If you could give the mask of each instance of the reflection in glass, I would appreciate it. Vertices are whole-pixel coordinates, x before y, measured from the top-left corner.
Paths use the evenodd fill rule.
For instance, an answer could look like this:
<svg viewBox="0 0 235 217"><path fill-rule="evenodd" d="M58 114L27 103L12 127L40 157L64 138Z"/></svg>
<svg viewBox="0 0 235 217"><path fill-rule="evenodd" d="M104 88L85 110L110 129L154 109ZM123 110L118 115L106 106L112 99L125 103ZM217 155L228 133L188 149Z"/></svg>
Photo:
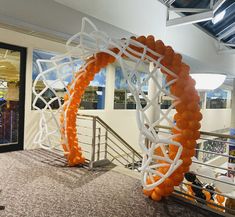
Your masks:
<svg viewBox="0 0 235 217"><path fill-rule="evenodd" d="M16 144L18 141L18 137L19 105L19 86L20 56L20 52L6 49L0 49L0 145L11 144Z"/></svg>
<svg viewBox="0 0 235 217"><path fill-rule="evenodd" d="M114 109L136 109L136 105L134 97L130 91L127 84L126 80L124 78L121 67L117 66L115 68L115 83L114 102ZM146 79L148 75L146 74L148 73L140 72L139 73L140 75L139 80L140 78L140 83L142 83L142 89L141 87L142 93L143 94L148 95L148 82L145 82ZM146 102L142 95L140 94L139 96L142 107L146 106ZM135 84L137 81L137 76L133 75L132 80L133 83Z"/></svg>
<svg viewBox="0 0 235 217"><path fill-rule="evenodd" d="M80 106L80 109L104 109L105 95L106 74L106 70L102 69L98 74L96 74L93 81L91 81L83 96ZM61 81L57 79L61 76L64 78L63 81L65 85L69 84L72 80L72 74L68 75L68 72L72 71L71 66L65 65L61 72L58 78L58 72L54 70L49 73L47 73L46 82L52 86L54 91L56 91L57 96L61 98L63 104L63 98L65 90L65 86ZM38 66L36 61L39 59L43 59L47 60L55 56L57 54L38 50L33 50L33 73L32 75L33 79L33 83L39 72ZM52 90L48 89L42 95L44 99L48 102L55 96ZM40 92L44 89L45 85L45 81L37 81L36 91ZM42 100L38 99L35 105L42 110L46 105ZM42 63L41 66L44 71L52 67L51 63ZM59 101L57 100L50 104L52 109L59 109ZM73 66L76 72L78 71L82 62L76 61ZM35 96L34 97L34 93L32 99L33 97L32 103ZM62 60L66 62L66 59Z"/></svg>
<svg viewBox="0 0 235 217"><path fill-rule="evenodd" d="M229 95L232 94L228 91L218 88L218 89L206 92L206 108L209 109L222 109L229 108L231 103L229 97L230 99Z"/></svg>

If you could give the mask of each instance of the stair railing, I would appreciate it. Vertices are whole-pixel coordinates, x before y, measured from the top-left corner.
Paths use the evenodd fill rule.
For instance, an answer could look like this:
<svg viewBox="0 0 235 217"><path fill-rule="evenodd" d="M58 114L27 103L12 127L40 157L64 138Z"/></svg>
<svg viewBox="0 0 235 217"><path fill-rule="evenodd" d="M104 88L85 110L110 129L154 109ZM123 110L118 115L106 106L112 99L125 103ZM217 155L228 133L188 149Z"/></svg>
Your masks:
<svg viewBox="0 0 235 217"><path fill-rule="evenodd" d="M138 168L141 164L142 156L130 145L112 128L99 117L98 116L78 114L77 117L77 123L79 143L84 151L86 159L88 159L90 168L112 162L113 164L123 166L133 170Z"/></svg>

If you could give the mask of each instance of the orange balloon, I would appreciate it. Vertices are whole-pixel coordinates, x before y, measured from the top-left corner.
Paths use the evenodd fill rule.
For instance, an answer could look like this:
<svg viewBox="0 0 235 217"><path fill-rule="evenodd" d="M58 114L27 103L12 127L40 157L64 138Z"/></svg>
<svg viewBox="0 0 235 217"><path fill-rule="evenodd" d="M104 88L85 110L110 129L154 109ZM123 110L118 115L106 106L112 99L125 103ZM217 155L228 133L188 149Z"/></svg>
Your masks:
<svg viewBox="0 0 235 217"><path fill-rule="evenodd" d="M155 43L155 50L158 54L163 55L165 52L165 47L164 43L160 40L157 40Z"/></svg>
<svg viewBox="0 0 235 217"><path fill-rule="evenodd" d="M188 129L184 129L183 131L182 129L182 135L185 139L189 139L193 138L194 134L194 132L193 131Z"/></svg>
<svg viewBox="0 0 235 217"><path fill-rule="evenodd" d="M175 184L173 182L170 178L166 178L165 182L165 186L167 187L171 187Z"/></svg>
<svg viewBox="0 0 235 217"><path fill-rule="evenodd" d="M178 113L177 112L174 116L174 119L176 122L182 118L180 114Z"/></svg>
<svg viewBox="0 0 235 217"><path fill-rule="evenodd" d="M211 194L207 191L203 190L203 192L206 197L206 201L210 201L211 197Z"/></svg>
<svg viewBox="0 0 235 217"><path fill-rule="evenodd" d="M192 163L192 159L189 157L180 158L183 160L183 164L182 165L186 167L191 165Z"/></svg>
<svg viewBox="0 0 235 217"><path fill-rule="evenodd" d="M173 152L171 151L168 155L171 160L174 160L176 156L177 152Z"/></svg>
<svg viewBox="0 0 235 217"><path fill-rule="evenodd" d="M166 78L167 83L175 79L173 76L169 75L167 75ZM171 71L172 71L172 70L171 69Z"/></svg>
<svg viewBox="0 0 235 217"><path fill-rule="evenodd" d="M151 198L155 201L160 201L162 197L159 195L154 192L156 191L153 191L151 195Z"/></svg>
<svg viewBox="0 0 235 217"><path fill-rule="evenodd" d="M177 153L179 148L178 146L171 144L169 146L169 151L172 153Z"/></svg>
<svg viewBox="0 0 235 217"><path fill-rule="evenodd" d="M185 104L181 103L175 106L176 111L179 113L183 113L185 111ZM180 94L178 93L180 95ZM182 89L181 89L182 90ZM182 92L183 92L183 91ZM176 94L177 95L177 94Z"/></svg>
<svg viewBox="0 0 235 217"><path fill-rule="evenodd" d="M195 120L200 121L202 120L202 114L199 112L195 113L194 116Z"/></svg>
<svg viewBox="0 0 235 217"><path fill-rule="evenodd" d="M216 200L219 202L217 203L221 203L222 204L225 200L224 196L220 195L217 194L216 196Z"/></svg>
<svg viewBox="0 0 235 217"><path fill-rule="evenodd" d="M190 121L188 125L191 130L199 130L201 128L201 124L197 121Z"/></svg>
<svg viewBox="0 0 235 217"><path fill-rule="evenodd" d="M164 194L164 189L159 187L155 187L154 190L157 195L163 196Z"/></svg>
<svg viewBox="0 0 235 217"><path fill-rule="evenodd" d="M198 103L196 102L192 102L187 105L187 109L190 111L194 112L198 111L196 112L200 111L200 107Z"/></svg>
<svg viewBox="0 0 235 217"><path fill-rule="evenodd" d="M189 172L190 168L189 166L183 165L182 166L182 173L186 173Z"/></svg>
<svg viewBox="0 0 235 217"><path fill-rule="evenodd" d="M184 129L188 128L189 124L191 123L187 124L189 123L187 121L183 119L179 119L176 123L177 127L178 127L183 130Z"/></svg>
<svg viewBox="0 0 235 217"><path fill-rule="evenodd" d="M179 173L175 173L177 172L173 173L173 180L177 181L181 180L182 181L184 177L183 174Z"/></svg>
<svg viewBox="0 0 235 217"><path fill-rule="evenodd" d="M190 153L191 149L184 148L182 151L181 157L184 157L182 158L187 157L188 157Z"/></svg>
<svg viewBox="0 0 235 217"><path fill-rule="evenodd" d="M189 120L193 120L194 116L194 114L193 113L189 111L184 111L186 112L183 112L181 116L182 116L182 118L189 121Z"/></svg>
<svg viewBox="0 0 235 217"><path fill-rule="evenodd" d="M178 65L182 63L182 56L183 55L176 53L173 58L173 65Z"/></svg>
<svg viewBox="0 0 235 217"><path fill-rule="evenodd" d="M151 195L153 191L153 190L148 191L150 190L145 190L144 188L143 193L147 196L151 196Z"/></svg>
<svg viewBox="0 0 235 217"><path fill-rule="evenodd" d="M200 138L200 132L199 131L195 131L194 130L192 139L197 140Z"/></svg>
<svg viewBox="0 0 235 217"><path fill-rule="evenodd" d="M181 66L181 73L183 73L189 75L190 68L189 65L188 65L184 63L182 63Z"/></svg>
<svg viewBox="0 0 235 217"><path fill-rule="evenodd" d="M168 195L172 194L173 190L174 192L174 187L172 186L165 188L165 192L164 196L170 196ZM174 185L174 182L173 183Z"/></svg>
<svg viewBox="0 0 235 217"><path fill-rule="evenodd" d="M188 149L194 149L195 148L197 143L196 142L194 139L190 139L185 142L187 143L184 143L184 147Z"/></svg>
<svg viewBox="0 0 235 217"><path fill-rule="evenodd" d="M145 45L146 41L146 37L145 36L141 36L137 38L137 41L144 45Z"/></svg>
<svg viewBox="0 0 235 217"><path fill-rule="evenodd" d="M148 185L152 184L153 183L149 177L147 177L146 182Z"/></svg>

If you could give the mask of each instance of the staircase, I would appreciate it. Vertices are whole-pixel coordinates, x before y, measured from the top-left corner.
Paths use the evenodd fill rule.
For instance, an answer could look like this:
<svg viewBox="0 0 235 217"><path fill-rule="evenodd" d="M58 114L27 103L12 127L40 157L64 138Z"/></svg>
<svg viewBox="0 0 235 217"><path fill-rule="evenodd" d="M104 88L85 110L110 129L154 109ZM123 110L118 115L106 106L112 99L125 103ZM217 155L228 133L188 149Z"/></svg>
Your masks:
<svg viewBox="0 0 235 217"><path fill-rule="evenodd" d="M102 119L97 116L78 114L77 117L77 127L78 141L82 149L87 160L88 160L90 169L94 167L101 166L112 163L116 165L122 166L128 168L132 170L138 170L141 164L142 156L131 146L116 132L106 123Z"/></svg>

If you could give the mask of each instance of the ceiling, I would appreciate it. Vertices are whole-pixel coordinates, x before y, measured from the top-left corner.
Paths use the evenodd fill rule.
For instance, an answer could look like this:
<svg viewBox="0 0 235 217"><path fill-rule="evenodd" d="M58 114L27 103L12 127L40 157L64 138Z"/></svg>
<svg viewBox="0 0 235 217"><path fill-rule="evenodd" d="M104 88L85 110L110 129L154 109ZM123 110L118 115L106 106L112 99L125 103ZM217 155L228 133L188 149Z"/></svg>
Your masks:
<svg viewBox="0 0 235 217"><path fill-rule="evenodd" d="M148 0L148 4L142 0L130 0L126 1L122 0L70 0L21 0L17 1L13 0L0 0L0 26L5 25L14 26L16 32L24 30L23 33L39 37L46 38L53 40L53 36L62 39L63 43L69 37L80 30L81 26L81 19L85 16L92 19L96 26L103 31L108 33L111 37L116 38L128 37L133 34L151 34L155 35L159 38L164 37L165 23L166 8L156 0ZM233 32L229 33L233 24L234 15L233 10L235 0L226 0L217 12L218 14L222 10L226 10L223 21L219 22L215 25L210 21L198 23L197 26L217 38L225 31L228 35L222 39L222 42L233 43ZM210 0L160 0L173 2L173 7L182 7L203 8L208 7ZM213 72L220 70L206 62L206 65L193 58L184 57L185 59L195 71L201 71L205 70ZM225 67L229 71L231 66L226 63L230 60L224 62ZM217 61L212 59L211 63ZM160 36L162 31L163 36ZM144 14L145 11L149 13ZM182 15L188 15L187 13ZM123 21L128 20L128 22Z"/></svg>
<svg viewBox="0 0 235 217"><path fill-rule="evenodd" d="M215 38L220 42L225 43L231 48L235 48L235 1L233 0L224 0L226 1L221 1L222 3L219 8L218 8L214 14L214 19L202 22L197 23L196 25L201 28L201 29ZM211 0L175 0L172 4L173 7L178 8L194 8L209 9ZM188 15L192 15L194 13L181 13L186 16ZM214 3L218 3L218 0L215 0Z"/></svg>

